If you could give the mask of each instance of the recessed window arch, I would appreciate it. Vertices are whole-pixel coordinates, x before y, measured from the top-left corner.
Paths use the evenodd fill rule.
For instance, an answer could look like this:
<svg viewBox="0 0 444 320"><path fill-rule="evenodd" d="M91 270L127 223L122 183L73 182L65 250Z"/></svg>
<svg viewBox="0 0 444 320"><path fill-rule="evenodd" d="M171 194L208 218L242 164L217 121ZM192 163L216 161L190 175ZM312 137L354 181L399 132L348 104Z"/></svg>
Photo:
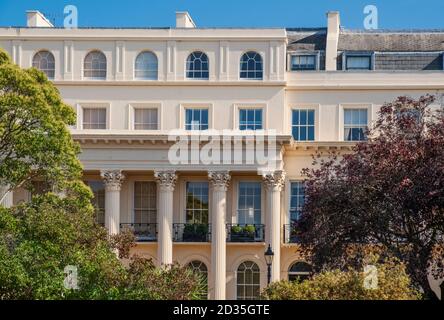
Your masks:
<svg viewBox="0 0 444 320"><path fill-rule="evenodd" d="M46 50L41 50L34 55L32 62L32 66L36 68L45 73L48 78L50 79L54 79L55 73L55 60L54 55L50 52Z"/></svg>
<svg viewBox="0 0 444 320"><path fill-rule="evenodd" d="M197 260L192 260L194 261L189 262L187 266L189 268L194 272L201 276L202 281L204 281L204 291L203 291L201 296L204 300L208 298L208 269L205 263L201 261Z"/></svg>
<svg viewBox="0 0 444 320"><path fill-rule="evenodd" d="M291 281L301 282L305 280L309 279L313 271L311 265L305 262L301 261L295 261L290 267L288 271L288 280Z"/></svg>
<svg viewBox="0 0 444 320"><path fill-rule="evenodd" d="M102 52L97 50L93 50L86 55L84 61L84 77L88 79L92 79L101 80L106 79L107 71L107 62L105 54Z"/></svg>
<svg viewBox="0 0 444 320"><path fill-rule="evenodd" d="M240 79L263 80L263 63L262 58L260 54L254 51L248 51L241 56L240 63Z"/></svg>
<svg viewBox="0 0 444 320"><path fill-rule="evenodd" d="M260 295L260 270L259 266L255 263L251 261L245 261L239 265L236 276L237 280L237 300L254 300L259 299Z"/></svg>
<svg viewBox="0 0 444 320"><path fill-rule="evenodd" d="M194 79L198 79L205 80L209 79L209 60L207 55L203 52L199 51L195 51L190 54L187 59L186 64L186 74L187 78Z"/></svg>
<svg viewBox="0 0 444 320"><path fill-rule="evenodd" d="M141 80L158 80L158 61L157 57L153 52L147 51L143 51L138 54L135 61L135 78Z"/></svg>

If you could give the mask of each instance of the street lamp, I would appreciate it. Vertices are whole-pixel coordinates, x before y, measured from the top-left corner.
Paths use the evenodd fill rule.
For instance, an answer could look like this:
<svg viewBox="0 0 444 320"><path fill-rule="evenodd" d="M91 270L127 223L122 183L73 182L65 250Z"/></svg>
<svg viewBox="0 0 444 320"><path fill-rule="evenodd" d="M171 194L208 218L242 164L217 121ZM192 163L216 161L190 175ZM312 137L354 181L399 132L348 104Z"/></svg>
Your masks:
<svg viewBox="0 0 444 320"><path fill-rule="evenodd" d="M271 266L273 262L274 254L270 244L269 245L267 249L264 254L267 266L267 283L269 286L271 279Z"/></svg>

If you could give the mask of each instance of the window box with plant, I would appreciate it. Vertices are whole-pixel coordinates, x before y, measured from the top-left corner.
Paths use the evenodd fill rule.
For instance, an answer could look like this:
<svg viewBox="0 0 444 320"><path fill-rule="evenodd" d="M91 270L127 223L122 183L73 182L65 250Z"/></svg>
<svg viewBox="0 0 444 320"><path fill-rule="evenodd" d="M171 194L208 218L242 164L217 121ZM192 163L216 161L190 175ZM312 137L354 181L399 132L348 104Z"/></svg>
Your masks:
<svg viewBox="0 0 444 320"><path fill-rule="evenodd" d="M208 225L204 224L185 224L182 237L184 242L204 242L208 241Z"/></svg>
<svg viewBox="0 0 444 320"><path fill-rule="evenodd" d="M256 229L254 225L249 225L241 226L239 225L235 225L231 227L231 241L234 242L251 242L255 241L255 237Z"/></svg>

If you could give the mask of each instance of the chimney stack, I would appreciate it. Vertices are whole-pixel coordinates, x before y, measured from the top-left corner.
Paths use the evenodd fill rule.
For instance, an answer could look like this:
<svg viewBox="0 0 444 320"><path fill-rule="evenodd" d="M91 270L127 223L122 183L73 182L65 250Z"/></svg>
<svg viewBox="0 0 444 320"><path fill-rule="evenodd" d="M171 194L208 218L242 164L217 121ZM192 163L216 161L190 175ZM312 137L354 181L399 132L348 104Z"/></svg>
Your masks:
<svg viewBox="0 0 444 320"><path fill-rule="evenodd" d="M338 46L340 27L340 16L338 11L331 11L327 13L327 31L326 54L326 64L325 66L327 71L333 71L337 70L337 56Z"/></svg>
<svg viewBox="0 0 444 320"><path fill-rule="evenodd" d="M30 11L26 11L27 17L27 27L54 27L53 25L43 14L36 10L28 10Z"/></svg>
<svg viewBox="0 0 444 320"><path fill-rule="evenodd" d="M196 28L196 26L189 13L185 11L186 12L176 12L176 28Z"/></svg>

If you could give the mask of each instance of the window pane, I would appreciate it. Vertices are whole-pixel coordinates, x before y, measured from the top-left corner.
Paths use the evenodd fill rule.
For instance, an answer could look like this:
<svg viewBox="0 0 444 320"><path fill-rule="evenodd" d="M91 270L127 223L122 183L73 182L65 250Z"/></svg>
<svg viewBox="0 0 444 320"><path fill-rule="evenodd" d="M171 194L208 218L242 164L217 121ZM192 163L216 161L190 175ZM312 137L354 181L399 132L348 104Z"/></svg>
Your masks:
<svg viewBox="0 0 444 320"><path fill-rule="evenodd" d="M259 80L262 79L262 74L263 70L262 65L262 59L260 55L255 52L247 52L241 57L240 64L240 79L255 79Z"/></svg>
<svg viewBox="0 0 444 320"><path fill-rule="evenodd" d="M155 54L151 52L141 52L137 57L135 63L135 78L145 80L157 80L157 75L158 63L157 58Z"/></svg>
<svg viewBox="0 0 444 320"><path fill-rule="evenodd" d="M240 109L239 112L239 129L242 130L261 130L263 127L262 117L263 118L262 112L263 114L262 109Z"/></svg>
<svg viewBox="0 0 444 320"><path fill-rule="evenodd" d="M157 130L158 126L157 121L157 109L152 109L136 108L134 111L134 126L135 130Z"/></svg>
<svg viewBox="0 0 444 320"><path fill-rule="evenodd" d="M238 223L243 224L261 224L261 184L256 182L239 182L238 208Z"/></svg>
<svg viewBox="0 0 444 320"><path fill-rule="evenodd" d="M352 109L344 110L344 139L347 141L361 141L366 139L365 133L367 126L367 109L361 109Z"/></svg>
<svg viewBox="0 0 444 320"><path fill-rule="evenodd" d="M86 129L106 129L106 109L104 108L83 108L83 128Z"/></svg>
<svg viewBox="0 0 444 320"><path fill-rule="evenodd" d="M209 79L209 67L208 58L206 54L202 52L197 51L190 54L187 60L186 66L186 70L187 78L198 79Z"/></svg>
<svg viewBox="0 0 444 320"><path fill-rule="evenodd" d="M34 67L45 73L48 78L50 79L54 79L55 73L55 61L54 57L52 53L48 51L41 51L37 53L36 53L33 58L32 65Z"/></svg>
<svg viewBox="0 0 444 320"><path fill-rule="evenodd" d="M208 194L209 190L207 182L187 182L186 187L187 191L187 201L186 205L187 215L187 223L208 224L208 216L209 204L208 200L209 198Z"/></svg>
<svg viewBox="0 0 444 320"><path fill-rule="evenodd" d="M292 110L292 132L293 138L297 141L314 141L315 121L315 110L300 109L302 110Z"/></svg>
<svg viewBox="0 0 444 320"><path fill-rule="evenodd" d="M370 62L371 60L369 56L349 56L347 57L346 58L346 65L348 70L354 70L352 69L361 70L370 70Z"/></svg>
<svg viewBox="0 0 444 320"><path fill-rule="evenodd" d="M315 70L316 68L316 56L314 55L294 55L292 56L291 65L291 70L295 71L304 70Z"/></svg>
<svg viewBox="0 0 444 320"><path fill-rule="evenodd" d="M88 53L84 61L84 77L92 79L106 79L106 57L102 52L98 51L93 51Z"/></svg>

